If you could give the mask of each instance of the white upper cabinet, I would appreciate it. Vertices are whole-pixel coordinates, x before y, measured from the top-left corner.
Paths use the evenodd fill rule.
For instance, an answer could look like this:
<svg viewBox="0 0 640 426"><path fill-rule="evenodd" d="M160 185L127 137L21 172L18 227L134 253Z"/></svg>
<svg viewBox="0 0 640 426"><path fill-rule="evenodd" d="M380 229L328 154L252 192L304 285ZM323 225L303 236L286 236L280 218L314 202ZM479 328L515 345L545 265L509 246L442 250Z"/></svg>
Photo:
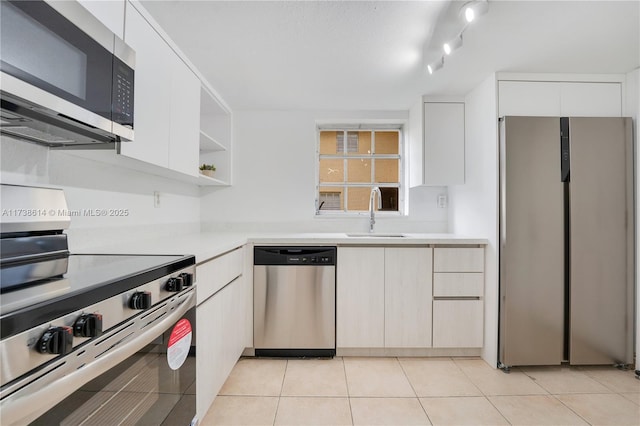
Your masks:
<svg viewBox="0 0 640 426"><path fill-rule="evenodd" d="M125 0L79 0L79 3L104 24L108 28L121 39L124 39L124 34Z"/></svg>
<svg viewBox="0 0 640 426"><path fill-rule="evenodd" d="M171 96L171 118L169 152L168 163L170 169L193 176L198 176L200 125L200 81L197 77L184 63L177 55L172 55Z"/></svg>
<svg viewBox="0 0 640 426"><path fill-rule="evenodd" d="M591 116L614 117L622 116L622 91L621 84L617 83L562 83L560 87L561 113L562 116Z"/></svg>
<svg viewBox="0 0 640 426"><path fill-rule="evenodd" d="M160 36L131 4L127 4L125 32L125 42L136 51L136 60L134 94L134 125L135 137L134 141L127 143L122 143L120 153L125 156L163 167L169 168L169 146L171 126L172 67L172 59L175 54Z"/></svg>
<svg viewBox="0 0 640 426"><path fill-rule="evenodd" d="M232 116L231 111L188 60L138 1L112 0L80 0L81 4L136 52L134 95L134 141L121 143L118 153L110 152L105 155L85 153L79 155L169 178L197 184L202 186L231 184L231 130ZM217 168L215 177L211 178L199 173L199 164L214 164Z"/></svg>
<svg viewBox="0 0 640 426"><path fill-rule="evenodd" d="M465 109L464 102L450 101L421 101L410 109L410 128L409 133L410 155L410 187L422 185L437 185L442 186L460 184L464 184L465 160Z"/></svg>
<svg viewBox="0 0 640 426"><path fill-rule="evenodd" d="M587 116L618 117L622 115L622 91L621 84L616 82L566 82L544 81L499 81L499 116Z"/></svg>
<svg viewBox="0 0 640 426"><path fill-rule="evenodd" d="M424 162L425 166L424 175L424 181L426 185L440 185L463 184L465 167L464 148L465 133L464 118L464 103L442 102L435 103L427 101L424 105L424 139L425 143Z"/></svg>
<svg viewBox="0 0 640 426"><path fill-rule="evenodd" d="M134 110L135 141L121 144L120 154L193 177L198 177L200 113L200 80L147 21L141 13L129 3L126 10L125 42L136 51Z"/></svg>

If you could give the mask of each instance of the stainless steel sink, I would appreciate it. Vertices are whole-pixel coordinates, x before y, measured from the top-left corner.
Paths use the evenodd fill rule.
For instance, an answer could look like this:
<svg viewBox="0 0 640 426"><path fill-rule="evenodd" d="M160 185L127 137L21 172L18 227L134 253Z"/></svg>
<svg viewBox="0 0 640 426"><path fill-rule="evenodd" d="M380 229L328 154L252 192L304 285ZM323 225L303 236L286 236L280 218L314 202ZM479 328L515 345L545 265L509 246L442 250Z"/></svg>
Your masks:
<svg viewBox="0 0 640 426"><path fill-rule="evenodd" d="M346 234L348 237L367 238L402 238L407 237L403 234L397 233L350 233Z"/></svg>

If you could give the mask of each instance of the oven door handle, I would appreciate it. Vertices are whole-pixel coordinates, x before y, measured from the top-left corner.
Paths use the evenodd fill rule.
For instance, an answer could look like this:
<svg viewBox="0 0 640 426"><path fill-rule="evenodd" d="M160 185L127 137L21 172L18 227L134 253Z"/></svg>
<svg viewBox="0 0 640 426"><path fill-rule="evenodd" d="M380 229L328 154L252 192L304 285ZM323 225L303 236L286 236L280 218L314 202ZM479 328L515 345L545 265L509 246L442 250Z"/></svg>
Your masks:
<svg viewBox="0 0 640 426"><path fill-rule="evenodd" d="M2 425L22 425L27 424L36 419L86 383L114 367L149 344L183 316L188 311L195 306L195 290L186 294L184 301L159 321L141 330L131 338L89 363L35 390L28 385L10 395L1 401ZM68 355L75 355L74 351Z"/></svg>

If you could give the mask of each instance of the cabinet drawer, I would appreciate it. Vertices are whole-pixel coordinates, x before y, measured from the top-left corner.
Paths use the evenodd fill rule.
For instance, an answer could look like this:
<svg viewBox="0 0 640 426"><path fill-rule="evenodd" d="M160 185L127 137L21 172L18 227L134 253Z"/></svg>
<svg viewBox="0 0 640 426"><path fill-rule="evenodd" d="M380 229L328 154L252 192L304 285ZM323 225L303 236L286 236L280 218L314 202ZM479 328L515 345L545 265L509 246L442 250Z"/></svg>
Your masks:
<svg viewBox="0 0 640 426"><path fill-rule="evenodd" d="M434 248L434 272L484 272L484 248Z"/></svg>
<svg viewBox="0 0 640 426"><path fill-rule="evenodd" d="M484 293L484 273L434 273L434 282L433 297L482 297Z"/></svg>
<svg viewBox="0 0 640 426"><path fill-rule="evenodd" d="M434 300L433 305L433 348L473 348L482 347L483 343L483 301L479 300Z"/></svg>
<svg viewBox="0 0 640 426"><path fill-rule="evenodd" d="M230 252L197 266L196 274L196 278L198 286L197 297L197 303L199 304L218 291L234 279L242 274L244 262L243 248L241 247Z"/></svg>

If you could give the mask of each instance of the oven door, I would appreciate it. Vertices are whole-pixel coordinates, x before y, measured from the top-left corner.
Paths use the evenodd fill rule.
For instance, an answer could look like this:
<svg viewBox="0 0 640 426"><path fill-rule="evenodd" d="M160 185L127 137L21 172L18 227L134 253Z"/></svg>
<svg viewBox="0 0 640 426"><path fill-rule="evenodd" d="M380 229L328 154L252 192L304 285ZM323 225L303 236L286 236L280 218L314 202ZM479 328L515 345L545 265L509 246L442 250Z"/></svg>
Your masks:
<svg viewBox="0 0 640 426"><path fill-rule="evenodd" d="M197 424L196 412L195 329L195 288L170 301L153 307L143 314L113 330L60 360L60 365L49 366L50 373L35 378L31 383L5 398L1 405L3 425L103 425L132 424L185 426Z"/></svg>

